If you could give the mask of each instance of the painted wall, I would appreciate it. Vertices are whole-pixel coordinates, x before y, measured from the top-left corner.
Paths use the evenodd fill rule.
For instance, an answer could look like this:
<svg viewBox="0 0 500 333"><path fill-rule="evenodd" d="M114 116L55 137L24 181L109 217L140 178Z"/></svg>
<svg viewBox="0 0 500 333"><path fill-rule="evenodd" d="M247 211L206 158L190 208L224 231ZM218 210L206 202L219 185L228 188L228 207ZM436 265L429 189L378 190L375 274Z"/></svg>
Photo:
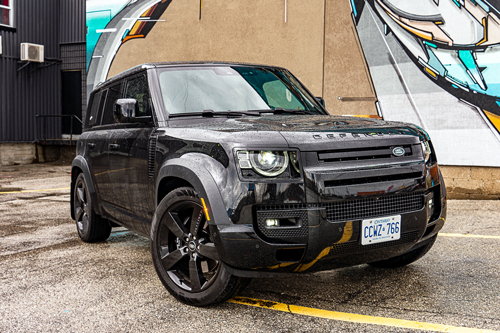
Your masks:
<svg viewBox="0 0 500 333"><path fill-rule="evenodd" d="M418 124L429 132L442 164L480 166L500 166L500 68L500 0L345 0L351 3L352 17L369 69L377 98L385 119L412 122Z"/></svg>
<svg viewBox="0 0 500 333"><path fill-rule="evenodd" d="M500 59L496 52L500 38L499 0L315 0L308 1L290 0L231 0L87 0L87 38L88 94L96 84L133 66L146 62L204 60L247 62L282 66L288 68L317 96L323 96L330 114L376 116L383 113L383 119L413 122L427 130L433 139L441 164L456 165L500 166L500 105L498 101L500 90L498 70Z"/></svg>
<svg viewBox="0 0 500 333"><path fill-rule="evenodd" d="M89 27L88 47L89 57L89 87L135 65L148 62L198 60L235 61L285 66L293 72L317 95L322 96L323 66L323 41L324 9L323 0L314 0L306 2L295 1L293 6L284 1L257 0L253 1L196 0L132 1L121 1L105 2L97 0L87 0L87 20ZM108 6L113 3L115 7Z"/></svg>

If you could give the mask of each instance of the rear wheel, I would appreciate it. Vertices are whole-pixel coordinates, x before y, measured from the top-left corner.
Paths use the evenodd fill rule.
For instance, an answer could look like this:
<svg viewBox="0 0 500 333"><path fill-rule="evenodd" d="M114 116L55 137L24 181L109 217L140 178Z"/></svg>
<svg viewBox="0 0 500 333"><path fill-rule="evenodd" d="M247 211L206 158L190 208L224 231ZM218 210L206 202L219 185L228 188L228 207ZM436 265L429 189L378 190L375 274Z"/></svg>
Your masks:
<svg viewBox="0 0 500 333"><path fill-rule="evenodd" d="M151 234L152 238L151 249L155 269L162 283L171 294L183 303L196 306L205 306L225 301L244 288L250 280L231 275L224 267L220 261L218 253L210 235L209 228L201 201L193 188L183 187L170 192L161 202L157 209L153 222Z"/></svg>
<svg viewBox="0 0 500 333"><path fill-rule="evenodd" d="M77 177L73 194L74 209L74 213L78 234L81 239L86 242L97 242L106 240L109 236L111 232L111 227L107 220L103 219L98 215L94 211L92 202L89 190L83 174L81 172Z"/></svg>
<svg viewBox="0 0 500 333"><path fill-rule="evenodd" d="M438 234L429 239L426 244L418 248L405 253L399 256L380 261L369 263L369 265L379 268L395 268L405 266L419 259L425 255L432 247L436 240Z"/></svg>

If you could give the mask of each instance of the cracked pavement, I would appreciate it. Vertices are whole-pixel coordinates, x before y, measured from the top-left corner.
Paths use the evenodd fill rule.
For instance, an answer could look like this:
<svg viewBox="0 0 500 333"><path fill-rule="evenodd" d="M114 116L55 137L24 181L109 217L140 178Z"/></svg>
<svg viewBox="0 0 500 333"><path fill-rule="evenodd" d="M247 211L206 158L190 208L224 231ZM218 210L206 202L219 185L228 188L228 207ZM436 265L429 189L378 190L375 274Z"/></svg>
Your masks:
<svg viewBox="0 0 500 333"><path fill-rule="evenodd" d="M157 277L152 264L149 249L149 240L122 228L115 228L107 242L89 245L80 241L69 211L69 190L0 194L0 332L134 332L202 330L212 332L415 332L411 329L352 323L311 317L228 303L201 309L181 304L168 294ZM425 257L413 264L399 269L378 269L365 265L312 274L274 279L254 279L240 296L326 310L500 331L500 239L439 237L435 245ZM448 210L448 219L442 232L466 234L500 236L500 201L474 201L450 200ZM69 187L70 165L45 164L40 165L0 167L0 192L65 188Z"/></svg>

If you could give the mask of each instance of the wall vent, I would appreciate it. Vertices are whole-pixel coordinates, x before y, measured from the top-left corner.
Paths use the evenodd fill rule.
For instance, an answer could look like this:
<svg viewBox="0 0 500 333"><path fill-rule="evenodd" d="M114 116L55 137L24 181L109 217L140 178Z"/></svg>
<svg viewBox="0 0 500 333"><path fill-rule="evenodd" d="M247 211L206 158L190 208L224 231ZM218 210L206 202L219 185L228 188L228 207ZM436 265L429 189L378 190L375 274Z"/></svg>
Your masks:
<svg viewBox="0 0 500 333"><path fill-rule="evenodd" d="M44 46L42 45L33 44L29 43L21 43L21 61L40 62L40 63L44 62Z"/></svg>

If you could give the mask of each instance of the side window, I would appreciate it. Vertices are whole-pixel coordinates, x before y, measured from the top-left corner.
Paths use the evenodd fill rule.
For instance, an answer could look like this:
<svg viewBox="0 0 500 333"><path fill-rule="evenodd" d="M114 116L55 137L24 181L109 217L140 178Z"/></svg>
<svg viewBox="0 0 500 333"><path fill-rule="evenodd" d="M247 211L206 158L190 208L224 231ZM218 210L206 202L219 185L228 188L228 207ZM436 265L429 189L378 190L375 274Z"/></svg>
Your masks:
<svg viewBox="0 0 500 333"><path fill-rule="evenodd" d="M107 97L105 103L105 105L103 113L101 125L115 124L115 120L113 114L113 106L116 101L116 100L120 98L121 86L120 84L116 84L108 89Z"/></svg>
<svg viewBox="0 0 500 333"><path fill-rule="evenodd" d="M103 91L100 91L93 95L93 98L91 104L90 111L88 115L88 126L91 127L97 124L98 124L98 116L99 110L103 108L102 107L101 98L103 94Z"/></svg>
<svg viewBox="0 0 500 333"><path fill-rule="evenodd" d="M124 98L133 98L138 101L138 105L139 113L135 116L146 116L151 115L150 105L149 100L150 95L149 94L148 84L147 79L145 75L140 76L127 81L125 90L125 94Z"/></svg>

